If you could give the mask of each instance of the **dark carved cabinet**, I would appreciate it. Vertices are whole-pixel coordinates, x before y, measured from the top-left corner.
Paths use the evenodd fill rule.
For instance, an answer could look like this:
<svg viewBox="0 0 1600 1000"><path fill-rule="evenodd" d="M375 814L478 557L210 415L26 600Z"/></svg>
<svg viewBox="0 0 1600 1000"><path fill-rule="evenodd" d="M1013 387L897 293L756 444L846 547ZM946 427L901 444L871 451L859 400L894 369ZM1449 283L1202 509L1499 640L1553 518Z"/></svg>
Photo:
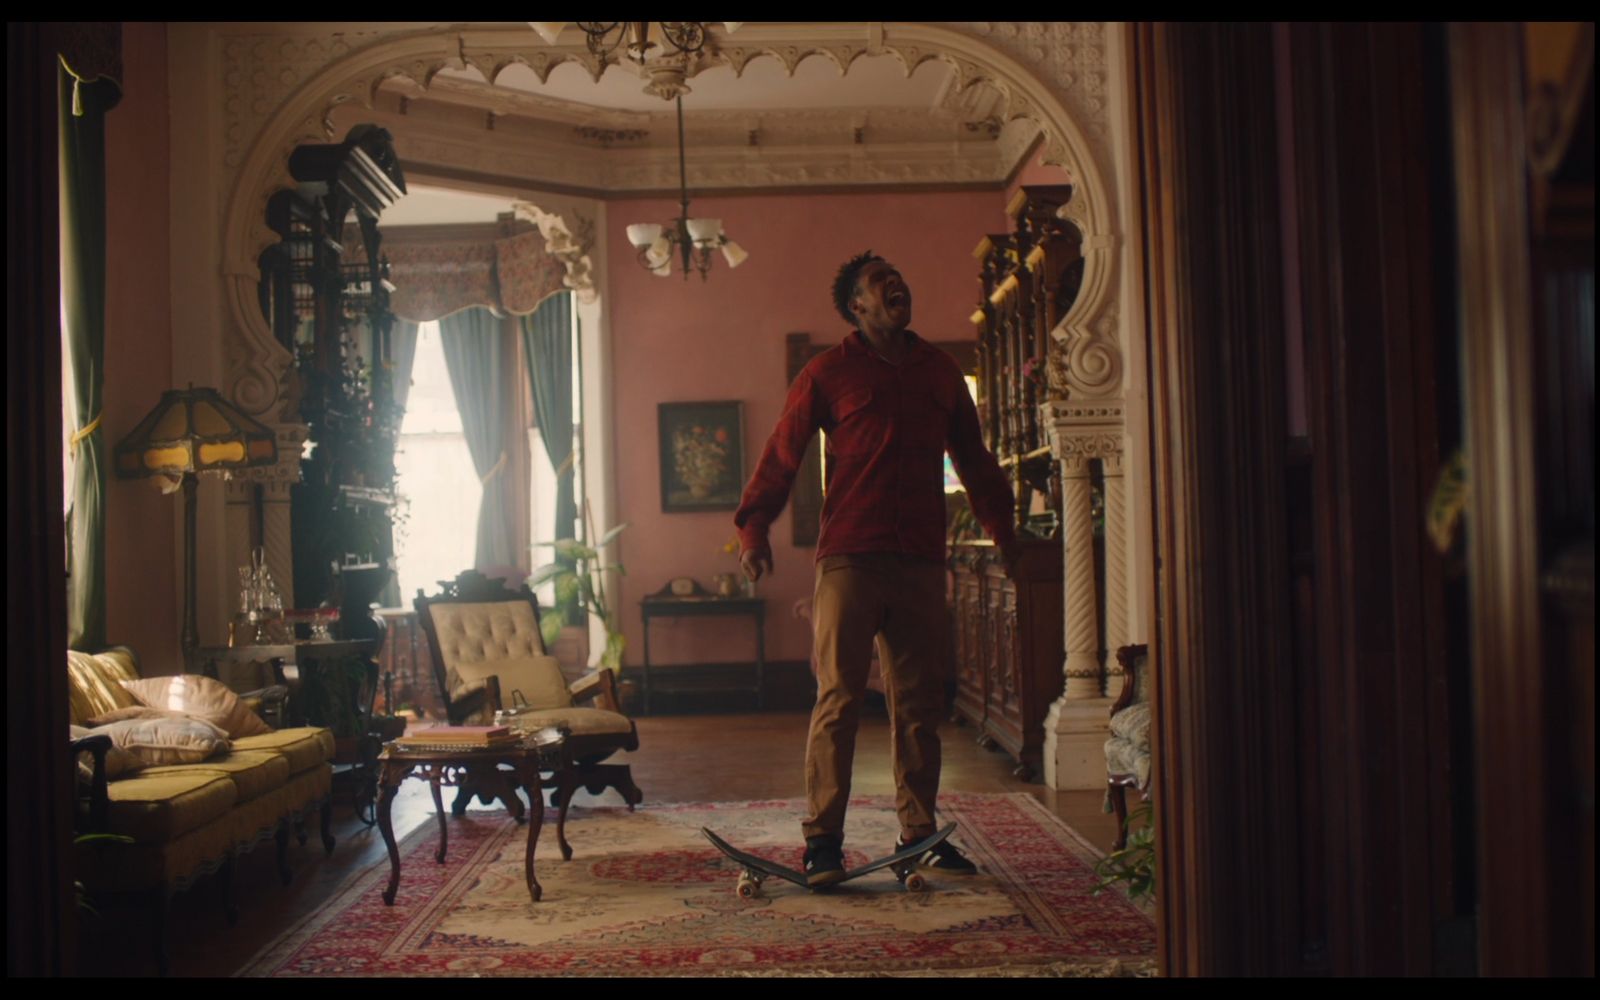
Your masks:
<svg viewBox="0 0 1600 1000"><path fill-rule="evenodd" d="M953 623L956 689L954 707L958 715L978 728L980 741L1002 748L1018 761L1018 774L1029 779L1041 769L1045 717L1052 703L1061 695L1064 683L1063 572L1060 544L1052 540L1024 540L1022 555L1012 577L1006 575L997 548L988 542L957 542L950 545L948 591Z"/></svg>

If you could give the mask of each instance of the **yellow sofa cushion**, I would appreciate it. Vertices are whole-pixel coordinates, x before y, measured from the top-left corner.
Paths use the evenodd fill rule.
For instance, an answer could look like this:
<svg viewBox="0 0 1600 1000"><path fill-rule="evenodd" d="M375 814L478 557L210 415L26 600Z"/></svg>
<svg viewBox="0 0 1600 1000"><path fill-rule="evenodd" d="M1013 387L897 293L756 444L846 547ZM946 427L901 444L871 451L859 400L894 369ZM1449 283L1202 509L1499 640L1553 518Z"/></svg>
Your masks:
<svg viewBox="0 0 1600 1000"><path fill-rule="evenodd" d="M215 771L180 767L151 769L108 785L110 830L131 837L137 842L146 843L170 840L226 814L238 800L237 786L227 775ZM151 770L167 772L152 776Z"/></svg>
<svg viewBox="0 0 1600 1000"><path fill-rule="evenodd" d="M280 754L263 750L251 751L235 751L223 756L192 764L146 768L142 773L146 777L154 777L173 773L203 771L226 776L236 785L238 803L251 801L286 783L291 773L287 758Z"/></svg>
<svg viewBox="0 0 1600 1000"><path fill-rule="evenodd" d="M260 735L241 738L232 742L235 751L269 751L282 755L287 761L290 774L296 775L331 760L335 752L334 737L329 729L318 727L285 728Z"/></svg>
<svg viewBox="0 0 1600 1000"><path fill-rule="evenodd" d="M75 651L68 651L69 702L72 725L85 726L94 717L137 704L135 698L121 686L120 681L136 679L138 674L132 672L131 654L121 655L114 651L98 655Z"/></svg>

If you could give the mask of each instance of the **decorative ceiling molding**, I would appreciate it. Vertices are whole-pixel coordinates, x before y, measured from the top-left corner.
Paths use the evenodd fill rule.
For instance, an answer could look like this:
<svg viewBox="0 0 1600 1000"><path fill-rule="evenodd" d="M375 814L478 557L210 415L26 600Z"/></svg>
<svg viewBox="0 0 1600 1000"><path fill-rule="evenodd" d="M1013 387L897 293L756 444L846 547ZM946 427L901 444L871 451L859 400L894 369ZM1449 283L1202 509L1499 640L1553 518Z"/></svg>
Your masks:
<svg viewBox="0 0 1600 1000"><path fill-rule="evenodd" d="M1111 164L1109 92L1110 74L1107 47L1107 25L1103 22L1046 21L1042 22L943 22L949 27L985 41L1032 71L1046 88L1060 101L1080 127L1102 170L1109 172ZM1058 139L1052 139L1045 150L1045 162L1063 167L1076 177L1081 173L1068 162L1069 151Z"/></svg>
<svg viewBox="0 0 1600 1000"><path fill-rule="evenodd" d="M823 186L992 185L998 189L1022 153L1004 154L1012 145L990 141L966 144L970 151L949 142L904 143L878 146L852 143L850 131L829 136L825 122L817 139L805 143L771 144L750 145L747 139L736 144L693 146L687 172L694 190L760 189ZM395 135L395 148L408 173L492 177L524 187L544 186L602 197L676 191L679 181L676 148L651 146L603 146L512 133L497 127L494 143L486 142L481 130L435 126L419 129L388 113L367 111L359 117L386 127Z"/></svg>

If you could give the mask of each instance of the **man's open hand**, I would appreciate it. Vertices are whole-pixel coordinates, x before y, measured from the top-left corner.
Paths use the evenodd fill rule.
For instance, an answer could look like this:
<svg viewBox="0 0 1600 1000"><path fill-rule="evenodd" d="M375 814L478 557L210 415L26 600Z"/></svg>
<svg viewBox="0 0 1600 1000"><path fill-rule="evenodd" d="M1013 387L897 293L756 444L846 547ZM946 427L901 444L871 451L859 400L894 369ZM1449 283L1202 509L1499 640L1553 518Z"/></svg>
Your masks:
<svg viewBox="0 0 1600 1000"><path fill-rule="evenodd" d="M770 549L746 549L741 556L741 566L746 577L753 582L760 580L762 576L772 572L773 564Z"/></svg>

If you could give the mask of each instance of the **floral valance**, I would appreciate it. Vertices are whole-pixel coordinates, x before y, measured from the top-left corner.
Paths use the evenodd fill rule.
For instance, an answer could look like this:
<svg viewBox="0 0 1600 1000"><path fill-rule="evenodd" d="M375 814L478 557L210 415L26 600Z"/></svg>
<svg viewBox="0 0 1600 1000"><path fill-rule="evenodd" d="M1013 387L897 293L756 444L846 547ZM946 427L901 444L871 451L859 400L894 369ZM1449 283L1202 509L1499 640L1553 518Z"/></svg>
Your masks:
<svg viewBox="0 0 1600 1000"><path fill-rule="evenodd" d="M562 261L547 252L544 237L536 230L501 239L384 242L382 253L391 262L390 279L397 289L390 298L390 310L399 318L419 322L434 320L477 305L502 314L531 314L542 300L565 287L566 268Z"/></svg>
<svg viewBox="0 0 1600 1000"><path fill-rule="evenodd" d="M536 230L495 241L496 268L503 311L518 315L531 314L546 297L565 288L566 266L561 260L547 252L544 236Z"/></svg>

